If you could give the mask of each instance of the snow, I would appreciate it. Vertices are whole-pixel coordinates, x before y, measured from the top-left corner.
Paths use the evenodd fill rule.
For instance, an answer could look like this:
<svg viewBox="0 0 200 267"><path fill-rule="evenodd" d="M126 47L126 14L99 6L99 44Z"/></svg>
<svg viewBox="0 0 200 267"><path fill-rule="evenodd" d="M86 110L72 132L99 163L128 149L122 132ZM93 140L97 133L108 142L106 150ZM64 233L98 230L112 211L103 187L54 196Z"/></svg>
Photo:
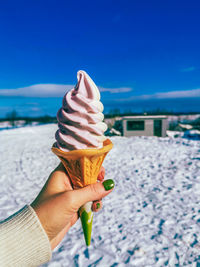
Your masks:
<svg viewBox="0 0 200 267"><path fill-rule="evenodd" d="M184 133L185 132L179 131L173 131L167 130L166 133L168 137L176 138L179 137L183 137Z"/></svg>
<svg viewBox="0 0 200 267"><path fill-rule="evenodd" d="M10 127L11 126L9 121L2 121L4 122L0 122L0 129L5 129Z"/></svg>
<svg viewBox="0 0 200 267"><path fill-rule="evenodd" d="M13 121L0 121L0 130L13 129L22 127L26 127L35 126L40 124L39 122L33 121L28 124L27 123L25 120L15 120Z"/></svg>
<svg viewBox="0 0 200 267"><path fill-rule="evenodd" d="M88 250L85 245L81 227L79 222L71 229L62 242L53 253L52 261L44 266L54 267L67 266L98 266L102 267L109 266L135 266L139 267L160 266L196 266L197 262L200 264L200 153L200 142L196 140L190 140L182 138L133 137L129 138L121 137L111 137L114 147L107 157L104 164L107 179L112 178L116 183L115 191L103 200L104 205L103 210L94 215L92 243ZM49 174L57 165L59 161L51 151L51 146L54 141L54 133L57 128L56 124L41 126L21 128L12 130L4 130L0 132L1 152L0 171L0 219L5 218L34 199L47 179Z"/></svg>

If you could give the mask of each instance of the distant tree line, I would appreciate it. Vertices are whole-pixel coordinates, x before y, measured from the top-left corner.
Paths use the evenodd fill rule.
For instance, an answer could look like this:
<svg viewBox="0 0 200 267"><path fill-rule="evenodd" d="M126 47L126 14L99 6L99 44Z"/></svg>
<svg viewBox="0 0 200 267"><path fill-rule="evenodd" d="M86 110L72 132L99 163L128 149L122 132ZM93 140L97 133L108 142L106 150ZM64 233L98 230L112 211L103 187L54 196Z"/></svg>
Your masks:
<svg viewBox="0 0 200 267"><path fill-rule="evenodd" d="M179 115L200 114L200 110L199 112L177 112L164 109L146 110L145 110L142 112L135 112L131 110L128 110L122 111L119 109L111 109L110 111L105 114L105 118L112 118L120 116L127 116L144 115L177 115L177 116Z"/></svg>
<svg viewBox="0 0 200 267"><path fill-rule="evenodd" d="M42 124L51 123L57 123L57 118L52 116L46 115L38 117L34 117L22 116L18 115L17 111L15 110L12 111L6 114L6 116L4 118L0 118L0 121L9 121L12 126L14 126L16 125L16 121L23 120L25 125L31 124L33 122L37 122Z"/></svg>
<svg viewBox="0 0 200 267"><path fill-rule="evenodd" d="M9 121L12 126L15 126L16 122L16 121L23 120L25 125L31 124L33 122L37 122L42 124L51 123L57 123L57 119L56 117L47 115L36 117L20 116L15 109L9 113L8 112L4 118L0 118L0 121ZM123 112L118 109L111 109L110 111L105 114L105 118L111 118L123 116L145 115L180 115L197 114L199 113L194 112L190 112L186 113L176 112L171 111L162 109L158 109L150 111L145 111L140 113L134 112L130 110L124 111ZM200 118L199 118L194 121L190 122L190 124L191 124L197 128L199 128L200 122ZM175 128L179 122L172 122L170 126L170 128ZM117 129L121 130L121 125L117 125Z"/></svg>

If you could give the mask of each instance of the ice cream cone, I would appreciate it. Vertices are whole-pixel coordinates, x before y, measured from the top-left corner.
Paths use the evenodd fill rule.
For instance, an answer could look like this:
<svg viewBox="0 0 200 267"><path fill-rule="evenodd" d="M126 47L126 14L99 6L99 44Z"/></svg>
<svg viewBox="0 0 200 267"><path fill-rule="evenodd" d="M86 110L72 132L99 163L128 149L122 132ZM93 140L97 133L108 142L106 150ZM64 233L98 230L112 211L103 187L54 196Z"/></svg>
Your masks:
<svg viewBox="0 0 200 267"><path fill-rule="evenodd" d="M69 176L72 183L74 189L81 188L85 186L89 185L93 183L96 183L99 172L103 162L107 154L112 148L113 144L108 138L103 143L103 148L97 148L74 150L67 152L62 151L54 146L52 148L53 153L57 155L63 164ZM79 213L81 220L86 243L87 246L89 246L91 241L92 223L93 217L93 213L91 209L92 202L88 202L79 209Z"/></svg>

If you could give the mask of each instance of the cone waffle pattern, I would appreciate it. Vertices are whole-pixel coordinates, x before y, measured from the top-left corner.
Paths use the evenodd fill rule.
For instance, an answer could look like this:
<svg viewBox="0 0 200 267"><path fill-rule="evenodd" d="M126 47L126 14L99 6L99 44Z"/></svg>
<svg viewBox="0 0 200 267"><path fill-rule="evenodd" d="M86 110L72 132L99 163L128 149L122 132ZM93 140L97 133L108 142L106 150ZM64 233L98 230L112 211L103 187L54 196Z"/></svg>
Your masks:
<svg viewBox="0 0 200 267"><path fill-rule="evenodd" d="M53 153L55 153L60 159L64 166L67 171L67 172L70 177L74 189L83 187L93 183L96 183L99 172L105 157L106 157L107 153L111 150L113 146L112 142L108 139L106 139L103 144L103 147L99 149L92 149L74 150L69 152L65 152L53 146L52 149Z"/></svg>

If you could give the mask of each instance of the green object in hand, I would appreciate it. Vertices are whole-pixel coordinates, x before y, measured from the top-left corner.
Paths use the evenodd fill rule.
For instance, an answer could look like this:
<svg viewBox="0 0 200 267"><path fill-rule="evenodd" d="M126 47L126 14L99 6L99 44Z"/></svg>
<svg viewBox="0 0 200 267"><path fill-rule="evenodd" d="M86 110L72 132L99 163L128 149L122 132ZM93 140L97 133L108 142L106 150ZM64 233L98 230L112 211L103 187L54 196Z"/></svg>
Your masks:
<svg viewBox="0 0 200 267"><path fill-rule="evenodd" d="M86 245L89 246L91 242L92 225L93 219L93 214L90 210L90 212L87 212L84 210L81 215L80 218L81 218L82 226L84 234Z"/></svg>

